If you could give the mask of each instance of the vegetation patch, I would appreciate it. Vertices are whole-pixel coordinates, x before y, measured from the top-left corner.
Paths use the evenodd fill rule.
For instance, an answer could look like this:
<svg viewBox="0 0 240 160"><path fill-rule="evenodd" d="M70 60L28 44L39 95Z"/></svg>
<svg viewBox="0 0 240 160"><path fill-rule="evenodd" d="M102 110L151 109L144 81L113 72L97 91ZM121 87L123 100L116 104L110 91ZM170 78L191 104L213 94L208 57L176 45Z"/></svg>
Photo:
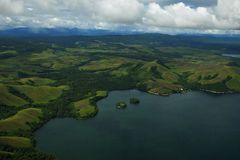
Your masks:
<svg viewBox="0 0 240 160"><path fill-rule="evenodd" d="M10 159L14 154L11 152L4 151L0 151L0 158L6 159Z"/></svg>
<svg viewBox="0 0 240 160"><path fill-rule="evenodd" d="M0 139L0 144L2 145L9 146L15 148L28 148L32 147L32 144L30 139L29 138L21 137L15 137L5 136L1 136Z"/></svg>
<svg viewBox="0 0 240 160"><path fill-rule="evenodd" d="M240 92L240 77L239 79L235 78L233 78L225 84L231 89L235 91L236 91Z"/></svg>
<svg viewBox="0 0 240 160"><path fill-rule="evenodd" d="M97 105L96 107L96 102L101 99L107 96L107 92L105 91L97 91L95 96L90 97L73 103L73 105L77 114L77 117L81 119L86 119L92 117L93 117L97 114L98 110Z"/></svg>
<svg viewBox="0 0 240 160"><path fill-rule="evenodd" d="M40 53L33 53L29 59L31 61L35 61L48 60L52 58L56 58L58 56L56 55L55 55L53 50L49 49L46 50Z"/></svg>
<svg viewBox="0 0 240 160"><path fill-rule="evenodd" d="M19 92L24 94L32 100L34 104L44 104L56 99L59 97L60 97L64 90L68 90L68 87L66 86L53 87L51 86L39 86L21 85L14 85L13 88L19 91Z"/></svg>
<svg viewBox="0 0 240 160"><path fill-rule="evenodd" d="M128 106L127 105L124 101L120 101L116 103L116 108L119 109L124 109Z"/></svg>
<svg viewBox="0 0 240 160"><path fill-rule="evenodd" d="M172 83L164 80L158 79L154 80L149 80L142 83L138 83L138 87L143 90L147 91L149 93L163 96L167 96L173 93L177 93L181 92L182 88L182 86L181 85Z"/></svg>
<svg viewBox="0 0 240 160"><path fill-rule="evenodd" d="M118 67L131 61L132 60L125 58L118 57L114 58L110 58L102 59L97 61L93 61L88 64L87 64L78 68L81 70L86 71L102 71L107 70L114 69Z"/></svg>
<svg viewBox="0 0 240 160"><path fill-rule="evenodd" d="M40 122L40 119L43 115L41 109L33 108L28 108L20 111L16 114L8 118L1 120L0 121L0 132L9 132L19 130L31 130L33 124L36 124Z"/></svg>
<svg viewBox="0 0 240 160"><path fill-rule="evenodd" d="M17 53L15 50L8 50L0 52L0 59L2 59L14 57L18 54Z"/></svg>
<svg viewBox="0 0 240 160"><path fill-rule="evenodd" d="M19 82L23 85L28 85L39 86L51 84L55 82L56 81L47 78L33 77L29 78L23 78L18 81Z"/></svg>
<svg viewBox="0 0 240 160"><path fill-rule="evenodd" d="M98 91L97 90L96 95L94 99L97 100L95 99L100 99L104 98L108 96L108 92L106 91Z"/></svg>
<svg viewBox="0 0 240 160"><path fill-rule="evenodd" d="M0 104L10 106L22 106L28 103L28 102L21 98L17 96L16 96L11 93L10 92L8 87L2 84L0 84Z"/></svg>

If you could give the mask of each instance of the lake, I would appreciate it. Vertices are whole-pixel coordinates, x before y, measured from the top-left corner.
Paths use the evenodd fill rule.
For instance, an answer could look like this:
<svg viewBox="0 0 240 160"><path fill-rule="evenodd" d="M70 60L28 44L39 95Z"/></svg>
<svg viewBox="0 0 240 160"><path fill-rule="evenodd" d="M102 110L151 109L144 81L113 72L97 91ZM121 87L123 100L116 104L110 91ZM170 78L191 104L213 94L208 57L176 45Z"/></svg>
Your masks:
<svg viewBox="0 0 240 160"><path fill-rule="evenodd" d="M239 102L240 98L239 94L214 95L201 92L191 92L183 94L175 94L168 97L157 96L135 90L128 90L126 91L114 91L110 92L108 97L98 102L99 113L96 117L88 120L75 120L70 118L62 119L55 119L50 121L35 133L37 144L37 148L47 153L54 154L60 160L146 160L150 159L163 160L240 160L240 107ZM137 97L141 101L139 105L131 105L128 103L128 107L123 110L118 110L115 106L116 102L120 100L129 101L129 97Z"/></svg>
<svg viewBox="0 0 240 160"><path fill-rule="evenodd" d="M236 58L240 58L240 55L238 54L222 54L222 56L227 57Z"/></svg>

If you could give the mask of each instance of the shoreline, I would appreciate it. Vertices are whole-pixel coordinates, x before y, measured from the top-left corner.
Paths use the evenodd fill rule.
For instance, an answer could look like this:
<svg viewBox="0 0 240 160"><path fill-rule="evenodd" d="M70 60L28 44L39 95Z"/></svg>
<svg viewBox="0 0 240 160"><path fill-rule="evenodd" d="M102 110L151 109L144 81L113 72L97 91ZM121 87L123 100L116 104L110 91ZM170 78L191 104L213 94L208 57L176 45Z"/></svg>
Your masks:
<svg viewBox="0 0 240 160"><path fill-rule="evenodd" d="M235 94L239 92L229 91L224 91L226 92L222 91L216 91L212 90L200 89L200 91L207 93L218 95L232 94Z"/></svg>
<svg viewBox="0 0 240 160"><path fill-rule="evenodd" d="M97 103L103 99L107 98L109 96L109 92L116 91L120 91L135 90L149 94L156 96L168 97L175 94L183 94L191 92L204 92L206 94L224 95L227 94L236 94L234 93L240 94L236 92L220 92L209 90L199 89L201 90L184 90L181 92L175 93L171 93L162 95L157 93L151 92L140 90L136 88L133 89L119 90L117 90L107 91L107 96L103 98L99 99L95 102L97 109L99 110ZM78 121L79 120L83 120L85 121L93 118L97 116L98 114L96 113L95 115L87 118L81 119L74 117L67 117L69 116L63 117L53 117L49 119L44 121L43 123L39 124L37 128L34 129L32 133L33 133L33 139L35 142L33 147L36 149L38 149L37 147L37 143L38 143L35 138L35 132L36 132L40 129L46 124L52 120L57 119L73 119Z"/></svg>

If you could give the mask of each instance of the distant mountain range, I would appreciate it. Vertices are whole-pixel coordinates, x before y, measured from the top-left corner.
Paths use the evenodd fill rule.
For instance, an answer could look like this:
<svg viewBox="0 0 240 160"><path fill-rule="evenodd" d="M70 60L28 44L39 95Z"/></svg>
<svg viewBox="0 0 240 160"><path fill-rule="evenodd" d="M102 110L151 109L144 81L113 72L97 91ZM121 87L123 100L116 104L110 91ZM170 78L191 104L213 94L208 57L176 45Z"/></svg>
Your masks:
<svg viewBox="0 0 240 160"><path fill-rule="evenodd" d="M39 29L31 28L14 28L12 29L0 30L0 36L17 36L15 37L24 36L73 36L80 35L89 36L93 36L112 35L122 35L139 34L139 32L125 31L115 31L96 29L87 29L69 28L37 28Z"/></svg>
<svg viewBox="0 0 240 160"><path fill-rule="evenodd" d="M69 28L31 28L24 27L20 28L15 28L0 30L0 37L6 37L4 36L15 37L37 37L42 36L40 37L53 36L95 36L114 35L128 35L145 34L147 34L143 32L131 31L116 31L97 29L89 29ZM236 34L209 34L193 33L195 34L190 33L186 33L184 34L180 34L178 35L191 36L197 36L218 37L222 38L227 37L236 38L240 38L240 35ZM157 33L148 33L151 34L159 34Z"/></svg>

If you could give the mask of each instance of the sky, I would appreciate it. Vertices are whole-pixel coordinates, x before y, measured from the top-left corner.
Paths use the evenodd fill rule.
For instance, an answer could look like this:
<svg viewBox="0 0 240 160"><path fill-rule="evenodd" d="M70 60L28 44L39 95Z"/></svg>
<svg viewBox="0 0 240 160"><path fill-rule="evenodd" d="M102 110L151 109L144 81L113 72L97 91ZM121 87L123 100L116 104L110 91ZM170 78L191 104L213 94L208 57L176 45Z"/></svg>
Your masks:
<svg viewBox="0 0 240 160"><path fill-rule="evenodd" d="M36 28L55 28L59 27L70 28L95 29L120 30L151 32L195 32L218 33L228 32L240 33L240 0L0 0L0 29L23 27Z"/></svg>

